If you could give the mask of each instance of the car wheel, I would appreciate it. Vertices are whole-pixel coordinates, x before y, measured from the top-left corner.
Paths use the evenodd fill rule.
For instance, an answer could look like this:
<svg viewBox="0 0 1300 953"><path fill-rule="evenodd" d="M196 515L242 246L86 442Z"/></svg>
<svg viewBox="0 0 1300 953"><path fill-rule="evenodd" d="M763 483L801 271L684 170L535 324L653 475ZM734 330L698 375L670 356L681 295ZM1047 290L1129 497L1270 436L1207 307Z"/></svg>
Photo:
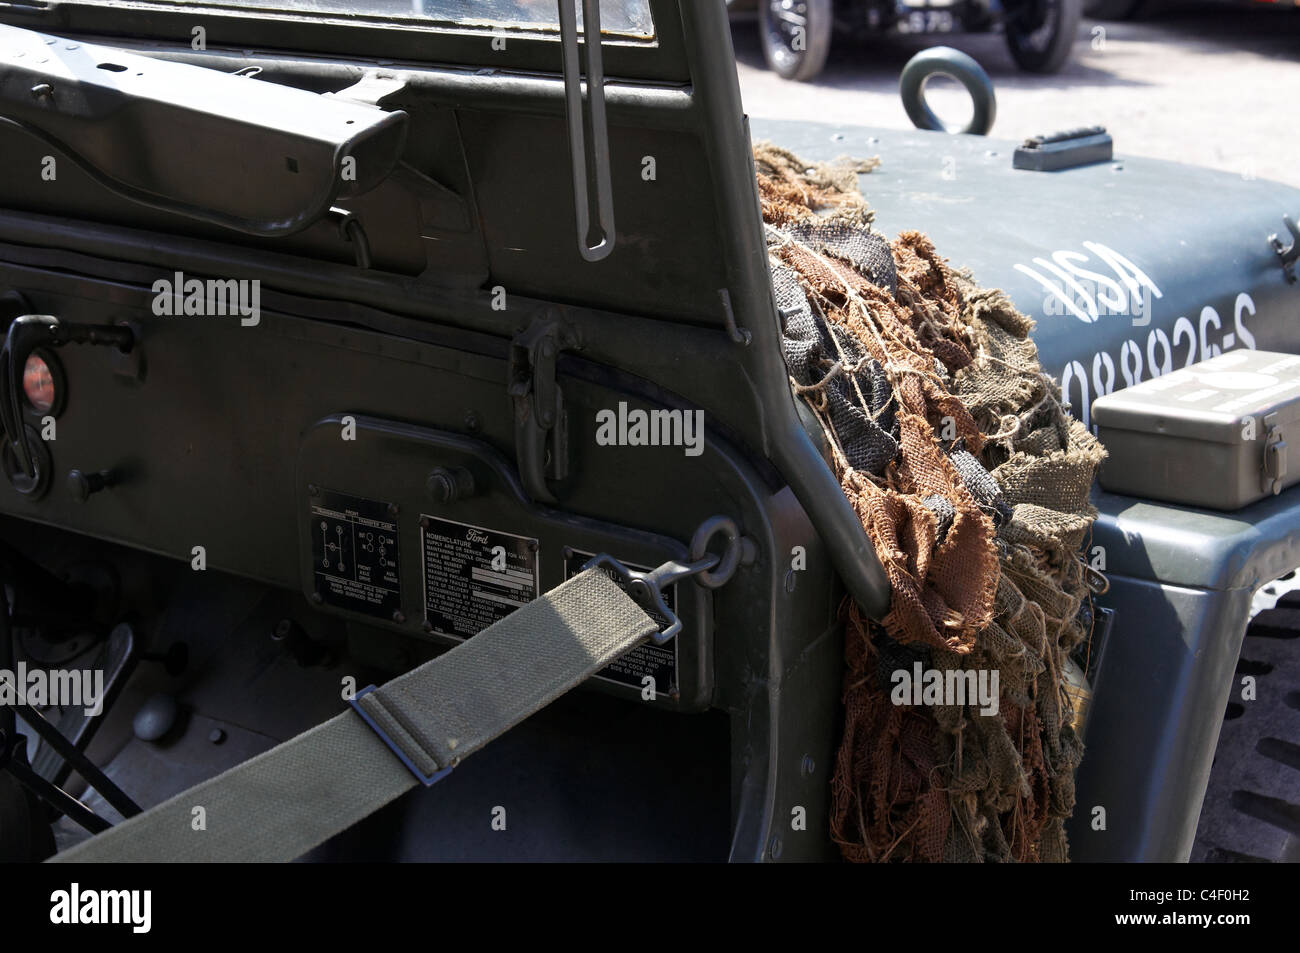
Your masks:
<svg viewBox="0 0 1300 953"><path fill-rule="evenodd" d="M824 66L829 52L832 32L832 0L760 0L760 31L764 56L770 68L784 78L800 81L810 80L820 73Z"/></svg>
<svg viewBox="0 0 1300 953"><path fill-rule="evenodd" d="M1051 73L1059 71L1069 58L1077 33L1082 11L1082 0L1019 0L1006 6L1005 23L1006 40L1013 58L1022 70L1039 73Z"/></svg>

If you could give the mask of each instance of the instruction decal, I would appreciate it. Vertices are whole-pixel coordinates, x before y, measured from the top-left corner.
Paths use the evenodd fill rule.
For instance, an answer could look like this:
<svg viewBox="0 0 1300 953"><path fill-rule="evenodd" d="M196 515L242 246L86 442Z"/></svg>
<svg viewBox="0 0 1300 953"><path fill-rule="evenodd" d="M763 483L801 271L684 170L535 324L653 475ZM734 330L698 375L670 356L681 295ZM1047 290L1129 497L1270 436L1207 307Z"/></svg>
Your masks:
<svg viewBox="0 0 1300 953"><path fill-rule="evenodd" d="M420 520L426 620L431 632L463 638L470 637L536 598L538 594L538 540L434 517L422 516Z"/></svg>
<svg viewBox="0 0 1300 953"><path fill-rule="evenodd" d="M324 604L377 617L390 618L401 608L398 525L390 504L322 489L310 500L310 521L314 590Z"/></svg>

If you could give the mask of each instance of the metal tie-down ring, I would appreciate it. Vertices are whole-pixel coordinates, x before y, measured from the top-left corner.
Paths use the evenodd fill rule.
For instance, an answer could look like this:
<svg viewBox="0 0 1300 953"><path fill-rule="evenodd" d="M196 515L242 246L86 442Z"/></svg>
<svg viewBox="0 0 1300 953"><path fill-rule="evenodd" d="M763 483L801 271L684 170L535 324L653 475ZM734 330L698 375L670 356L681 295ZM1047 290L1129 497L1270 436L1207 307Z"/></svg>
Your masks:
<svg viewBox="0 0 1300 953"><path fill-rule="evenodd" d="M742 548L739 530L735 522L730 518L723 516L714 516L702 523L693 536L690 544L689 558L692 563L706 558L708 543L720 532L726 535L726 548L716 568L698 573L694 578L700 585L710 589L717 589L730 580L740 562Z"/></svg>

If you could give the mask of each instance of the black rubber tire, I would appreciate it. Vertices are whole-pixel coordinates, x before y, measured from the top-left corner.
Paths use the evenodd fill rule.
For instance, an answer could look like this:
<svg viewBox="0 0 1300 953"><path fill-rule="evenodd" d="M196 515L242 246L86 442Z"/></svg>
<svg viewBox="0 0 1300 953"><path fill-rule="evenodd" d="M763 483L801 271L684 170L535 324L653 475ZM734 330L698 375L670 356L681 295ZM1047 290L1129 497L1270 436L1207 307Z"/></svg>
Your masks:
<svg viewBox="0 0 1300 953"><path fill-rule="evenodd" d="M760 39L765 60L770 68L785 79L807 82L821 73L829 54L833 29L832 0L759 0L760 15L759 20ZM781 27L773 15L773 6L787 3L804 17L805 42L803 51L794 51L781 39Z"/></svg>
<svg viewBox="0 0 1300 953"><path fill-rule="evenodd" d="M1082 12L1083 0L1023 0L1016 6L1032 6L1043 10L1044 14L1037 25L1026 30L1017 20L1014 9L1008 7L1005 23L1006 42L1013 58L1021 70L1036 73L1054 73L1060 70L1069 59L1077 35ZM1046 31L1042 37L1033 35L1041 29Z"/></svg>
<svg viewBox="0 0 1300 953"><path fill-rule="evenodd" d="M1084 10L1085 14L1093 18L1112 21L1121 21L1133 18L1144 0L1089 0L1085 3Z"/></svg>

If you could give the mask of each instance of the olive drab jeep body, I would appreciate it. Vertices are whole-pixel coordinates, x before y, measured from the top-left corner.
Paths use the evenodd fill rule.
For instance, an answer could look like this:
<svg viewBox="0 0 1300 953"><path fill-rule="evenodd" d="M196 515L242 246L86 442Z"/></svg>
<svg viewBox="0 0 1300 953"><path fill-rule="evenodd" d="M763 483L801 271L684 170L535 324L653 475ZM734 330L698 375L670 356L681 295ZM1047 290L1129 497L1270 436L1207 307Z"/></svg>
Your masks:
<svg viewBox="0 0 1300 953"><path fill-rule="evenodd" d="M817 423L792 392L756 187L752 142L768 139L812 161L880 156L860 181L880 232L924 230L941 254L1034 319L1039 358L1076 418L1091 429L1104 396L1238 349L1300 354L1300 291L1293 269L1300 190L1127 155L1044 173L1013 167L1014 145L978 137L747 120L741 106L724 3L654 0L608 7L601 44L581 38L573 2L474 22L427 0L420 16L329 17L282 12L65 3L0 11L0 307L8 330L0 377L5 441L0 498L0 570L8 597L0 669L90 672L84 704L5 706L0 823L7 858L44 859L340 717L432 786L396 800L412 779L375 798L372 815L314 848L309 859L835 859L828 806L840 734L845 605L877 620L890 612L890 584L860 519L842 490ZM1284 696L1260 675L1258 700L1241 702L1237 669L1258 589L1296 569L1300 489L1280 485L1263 499L1226 512L1094 490L1099 516L1081 557L1100 577L1086 667L1087 714L1069 846L1073 859L1184 860L1197 851L1286 852L1267 811L1215 793L1210 774L1225 711ZM652 621L625 655L589 654L580 690L525 706L534 715L475 754L420 761L398 736L420 730L358 691L469 647L543 605L582 630L582 607L546 601L594 569L619 582ZM573 656L508 631L515 648L441 687L449 696L503 710ZM1238 775L1265 807L1286 801L1287 778L1253 761ZM335 765L337 779L389 777L370 761ZM1255 623L1287 629L1286 595ZM1241 818L1196 830L1203 806ZM209 837L228 821L204 811Z"/></svg>

